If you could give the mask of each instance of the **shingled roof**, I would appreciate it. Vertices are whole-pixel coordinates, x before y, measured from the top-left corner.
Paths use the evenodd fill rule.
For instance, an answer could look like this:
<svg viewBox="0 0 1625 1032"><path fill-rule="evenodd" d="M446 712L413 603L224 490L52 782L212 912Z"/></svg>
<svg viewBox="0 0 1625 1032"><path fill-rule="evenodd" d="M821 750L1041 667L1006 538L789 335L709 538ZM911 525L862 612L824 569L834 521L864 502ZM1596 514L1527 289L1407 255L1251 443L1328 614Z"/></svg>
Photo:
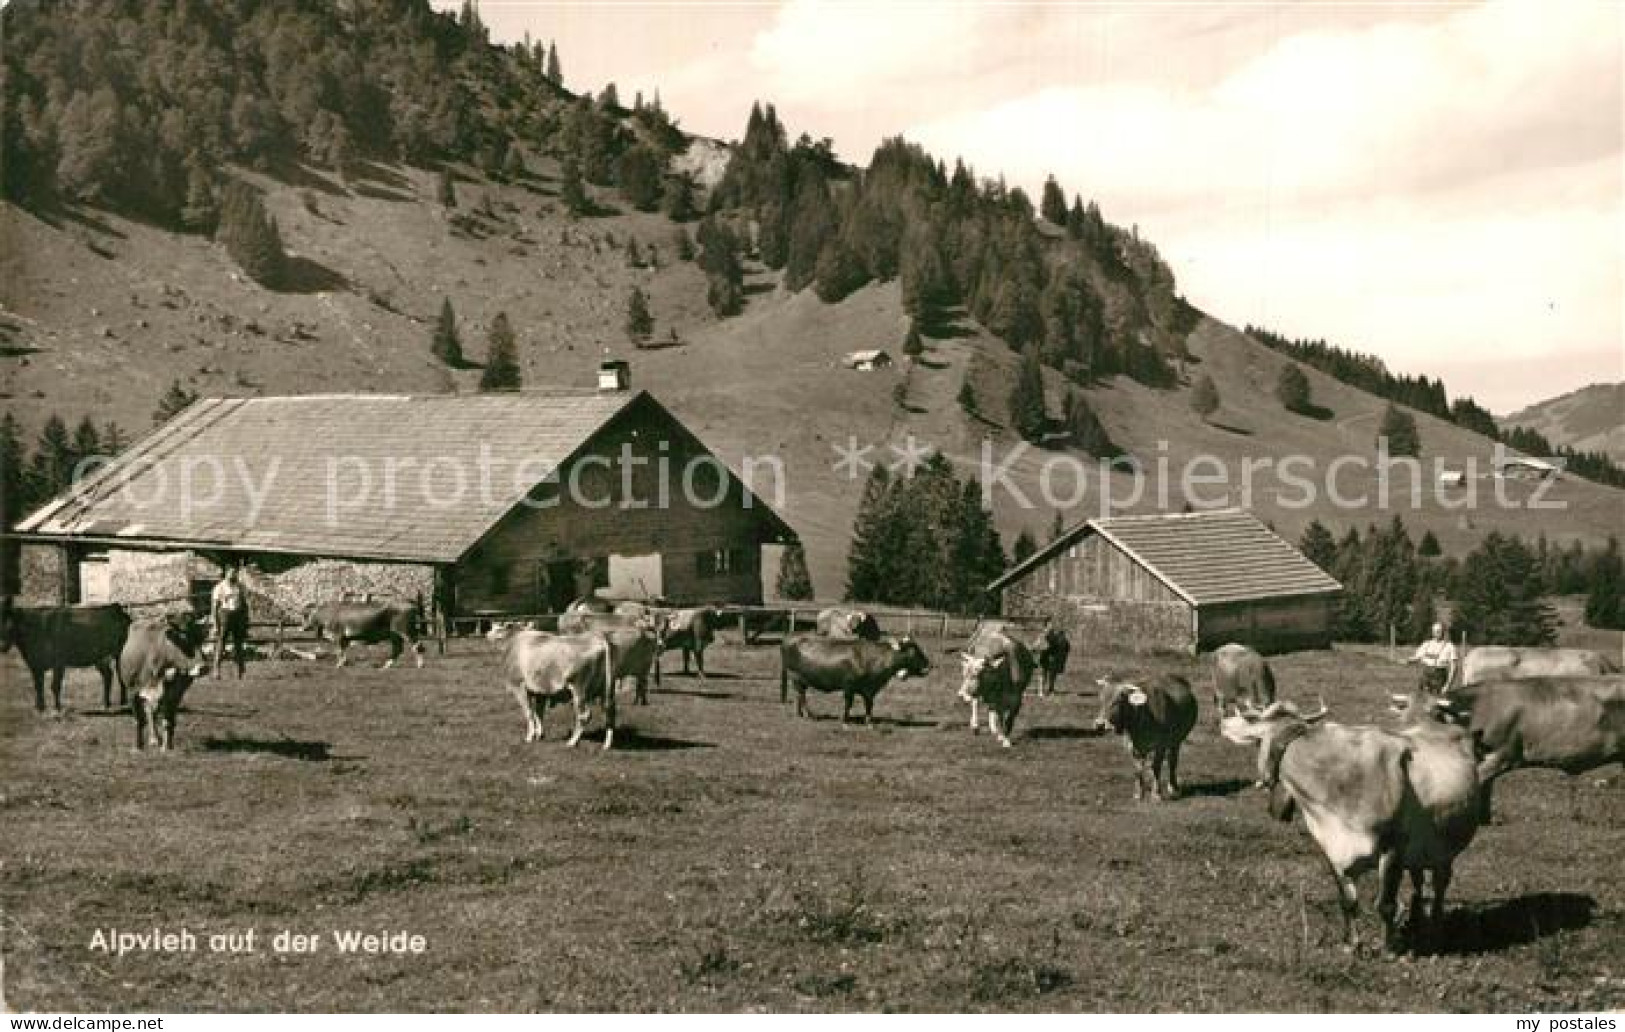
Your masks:
<svg viewBox="0 0 1625 1032"><path fill-rule="evenodd" d="M993 582L989 589L996 591L1016 582L1088 534L1099 533L1192 605L1200 606L1276 597L1321 594L1341 591L1341 585L1254 516L1241 508L1202 512L1097 518L1076 526Z"/></svg>
<svg viewBox="0 0 1625 1032"><path fill-rule="evenodd" d="M316 395L199 401L145 438L100 473L85 480L18 524L15 535L31 540L77 539L112 545L122 542L441 564L458 560L553 470L560 468L623 411L644 403L677 422L645 392L553 391L458 395ZM459 503L431 508L418 501L390 500L382 477L391 463L398 472L399 492L418 499L425 468L434 470L424 494L448 498L463 477ZM192 505L182 503L178 478L191 469L195 488ZM789 533L775 513L755 500L767 520ZM480 469L492 470L488 488L476 479Z"/></svg>

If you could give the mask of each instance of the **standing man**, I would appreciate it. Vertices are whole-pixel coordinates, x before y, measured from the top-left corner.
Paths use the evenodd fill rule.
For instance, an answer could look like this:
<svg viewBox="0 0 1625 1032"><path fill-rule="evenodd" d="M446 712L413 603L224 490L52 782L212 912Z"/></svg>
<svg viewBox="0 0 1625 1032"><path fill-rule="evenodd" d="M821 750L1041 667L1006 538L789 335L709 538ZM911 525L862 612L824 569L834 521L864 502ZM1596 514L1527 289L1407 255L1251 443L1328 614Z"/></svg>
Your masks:
<svg viewBox="0 0 1625 1032"><path fill-rule="evenodd" d="M1459 661L1456 647L1450 640L1443 623L1437 622L1432 625L1430 638L1420 645L1408 662L1421 664L1419 688L1433 694L1445 694L1456 682L1459 672Z"/></svg>
<svg viewBox="0 0 1625 1032"><path fill-rule="evenodd" d="M216 585L211 594L211 620L213 627L213 674L216 679L220 677L225 645L228 640L232 643L234 659L239 679L244 676L244 651L246 647L249 627L249 613L246 592L241 582L240 567L233 567L227 570L222 580Z"/></svg>

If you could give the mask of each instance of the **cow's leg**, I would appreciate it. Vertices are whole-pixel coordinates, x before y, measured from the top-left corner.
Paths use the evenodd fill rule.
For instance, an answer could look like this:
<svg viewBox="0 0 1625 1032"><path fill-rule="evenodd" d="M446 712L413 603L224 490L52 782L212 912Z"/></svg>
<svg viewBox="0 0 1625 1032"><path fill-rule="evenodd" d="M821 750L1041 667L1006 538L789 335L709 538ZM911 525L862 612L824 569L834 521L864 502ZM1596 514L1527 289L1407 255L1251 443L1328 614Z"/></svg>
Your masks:
<svg viewBox="0 0 1625 1032"><path fill-rule="evenodd" d="M52 689L54 710L57 716L62 715L62 689L65 672L65 666L56 666L52 673Z"/></svg>
<svg viewBox="0 0 1625 1032"><path fill-rule="evenodd" d="M1182 793L1178 778L1178 764L1181 747L1181 743L1174 743L1169 747L1167 755L1167 777L1168 799L1179 799Z"/></svg>
<svg viewBox="0 0 1625 1032"><path fill-rule="evenodd" d="M616 691L617 683L613 679L608 687L608 694L604 704L605 716L605 734L602 749L607 752L612 746L617 726L617 708Z"/></svg>
<svg viewBox="0 0 1625 1032"><path fill-rule="evenodd" d="M1446 863L1435 867L1433 871L1433 893L1432 908L1429 916L1432 927L1436 929L1441 925L1445 911L1445 899L1447 891L1452 879L1452 864Z"/></svg>
<svg viewBox="0 0 1625 1032"><path fill-rule="evenodd" d="M414 640L411 644L411 648L414 654L416 668L421 669L425 666L425 646L423 642Z"/></svg>
<svg viewBox="0 0 1625 1032"><path fill-rule="evenodd" d="M1135 782L1135 793L1134 797L1137 802L1144 798L1144 780L1149 756L1135 751L1133 755Z"/></svg>
<svg viewBox="0 0 1625 1032"><path fill-rule="evenodd" d="M42 668L30 667L30 671L34 689L36 711L43 713L46 707L44 691L46 670Z"/></svg>
<svg viewBox="0 0 1625 1032"><path fill-rule="evenodd" d="M149 716L147 703L144 695L138 691L132 702L132 709L136 724L136 750L144 750L146 745L148 720Z"/></svg>
<svg viewBox="0 0 1625 1032"><path fill-rule="evenodd" d="M696 670L698 678L702 682L706 680L706 674L704 660L704 647L696 647L694 650L694 658Z"/></svg>
<svg viewBox="0 0 1625 1032"><path fill-rule="evenodd" d="M843 690L843 704L841 721L843 725L849 723L850 717L850 712L854 697L854 693L852 689L848 688Z"/></svg>
<svg viewBox="0 0 1625 1032"><path fill-rule="evenodd" d="M1150 770L1151 792L1153 800L1161 801L1165 798L1164 787L1164 769L1168 754L1166 746L1158 745L1153 750L1150 757Z"/></svg>
<svg viewBox="0 0 1625 1032"><path fill-rule="evenodd" d="M1339 905L1343 920L1343 935L1345 948L1352 951L1358 944L1356 921L1358 910L1358 893L1356 883L1334 864L1328 856L1326 862L1337 892Z"/></svg>
<svg viewBox="0 0 1625 1032"><path fill-rule="evenodd" d="M111 696L111 690L113 675L111 661L105 658L95 665L102 679L103 695L103 710L107 711L112 709Z"/></svg>
<svg viewBox="0 0 1625 1032"><path fill-rule="evenodd" d="M797 693L796 712L798 717L812 718L807 706L807 688L805 682L798 678L794 678L794 685Z"/></svg>
<svg viewBox="0 0 1625 1032"><path fill-rule="evenodd" d="M529 722L529 729L527 735L527 741L539 741L545 739L545 716L550 699L546 694L538 693L533 694L527 692L527 715Z"/></svg>
<svg viewBox="0 0 1625 1032"><path fill-rule="evenodd" d="M862 695L864 706L864 723L867 727L872 724L873 705L875 693L872 691Z"/></svg>
<svg viewBox="0 0 1625 1032"><path fill-rule="evenodd" d="M1005 748L1011 748L1011 742L1008 736L1009 729L1000 718L999 714L993 707L989 707L989 729L1001 746Z"/></svg>
<svg viewBox="0 0 1625 1032"><path fill-rule="evenodd" d="M1391 952L1397 952L1401 944L1397 926L1397 897L1400 885L1405 873L1396 850L1387 850L1380 856L1378 864L1379 887L1376 908L1382 920L1384 929L1384 947Z"/></svg>
<svg viewBox="0 0 1625 1032"><path fill-rule="evenodd" d="M590 703L579 689L571 687L571 697L574 713L574 725L572 734L567 743L567 747L575 747L579 742L591 718L591 710Z"/></svg>
<svg viewBox="0 0 1625 1032"><path fill-rule="evenodd" d="M347 649L350 641L344 633L340 632L335 637L337 656L336 666L341 668L345 666L347 661Z"/></svg>
<svg viewBox="0 0 1625 1032"><path fill-rule="evenodd" d="M387 637L390 648L390 657L383 665L382 669L391 669L398 661L403 651L405 643L404 637L397 633L392 633Z"/></svg>
<svg viewBox="0 0 1625 1032"><path fill-rule="evenodd" d="M1406 910L1405 923L1408 929L1414 930L1420 925L1426 914L1424 900L1426 869L1421 867L1412 867L1409 872L1412 889L1410 901Z"/></svg>
<svg viewBox="0 0 1625 1032"><path fill-rule="evenodd" d="M979 724L979 702L974 696L970 698L971 709L969 726L973 735L978 734L980 729Z"/></svg>
<svg viewBox="0 0 1625 1032"><path fill-rule="evenodd" d="M154 722L155 737L159 738L162 752L172 752L176 725L178 721L179 699L171 697L170 690L166 687L157 708L157 718Z"/></svg>

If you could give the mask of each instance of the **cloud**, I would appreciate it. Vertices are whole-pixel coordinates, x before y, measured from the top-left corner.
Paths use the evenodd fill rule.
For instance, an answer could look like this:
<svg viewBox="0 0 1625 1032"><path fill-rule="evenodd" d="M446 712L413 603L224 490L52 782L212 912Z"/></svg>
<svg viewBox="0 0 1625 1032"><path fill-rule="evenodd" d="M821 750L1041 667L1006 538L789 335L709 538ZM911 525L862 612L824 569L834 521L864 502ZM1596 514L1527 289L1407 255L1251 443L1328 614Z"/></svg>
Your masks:
<svg viewBox="0 0 1625 1032"><path fill-rule="evenodd" d="M918 123L907 134L935 151L966 154L1023 182L1037 182L1050 170L1111 205L1141 212L1208 204L1225 197L1251 197L1275 205L1310 205L1340 198L1452 188L1463 182L1514 170L1583 163L1621 150L1620 8L1610 4L1500 5L1463 9L1441 22L1380 24L1347 31L1313 31L1287 36L1211 85L1192 88L1173 70L1157 80L1054 85L996 105Z"/></svg>

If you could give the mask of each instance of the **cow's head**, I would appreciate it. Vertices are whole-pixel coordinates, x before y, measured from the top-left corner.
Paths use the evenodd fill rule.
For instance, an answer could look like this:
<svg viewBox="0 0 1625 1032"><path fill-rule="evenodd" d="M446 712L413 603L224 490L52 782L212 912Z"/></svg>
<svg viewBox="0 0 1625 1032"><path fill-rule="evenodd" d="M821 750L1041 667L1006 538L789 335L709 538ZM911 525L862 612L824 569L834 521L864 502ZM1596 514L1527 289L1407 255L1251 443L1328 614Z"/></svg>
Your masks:
<svg viewBox="0 0 1625 1032"><path fill-rule="evenodd" d="M961 695L973 695L977 693L985 676L993 675L1008 665L1008 654L1002 652L990 657L967 652L961 652L962 668L962 680L960 690Z"/></svg>
<svg viewBox="0 0 1625 1032"><path fill-rule="evenodd" d="M895 666L899 680L909 676L923 676L930 671L930 663L923 649L909 635L901 638L891 640L889 644L894 653Z"/></svg>
<svg viewBox="0 0 1625 1032"><path fill-rule="evenodd" d="M205 636L204 628L195 615L189 611L164 614L164 634L170 645L183 655L190 657L196 655L203 645Z"/></svg>
<svg viewBox="0 0 1625 1032"><path fill-rule="evenodd" d="M1469 723L1471 715L1470 708L1464 701L1447 696L1437 696L1417 689L1409 694L1390 694L1390 709L1405 726L1412 727L1430 723L1454 726L1464 726Z"/></svg>
<svg viewBox="0 0 1625 1032"><path fill-rule="evenodd" d="M1149 704L1149 695L1143 688L1128 682L1116 682L1109 678L1097 678L1101 702L1101 707L1093 726L1098 731L1110 730L1122 734L1131 724L1137 712L1142 712Z"/></svg>
<svg viewBox="0 0 1625 1032"><path fill-rule="evenodd" d="M1303 725L1317 723L1327 715L1328 708L1322 698L1318 712L1304 714L1292 701L1278 700L1261 709L1250 703L1237 705L1231 714L1222 719L1220 729L1223 736L1234 743L1246 745L1266 742L1287 726L1295 724Z"/></svg>

